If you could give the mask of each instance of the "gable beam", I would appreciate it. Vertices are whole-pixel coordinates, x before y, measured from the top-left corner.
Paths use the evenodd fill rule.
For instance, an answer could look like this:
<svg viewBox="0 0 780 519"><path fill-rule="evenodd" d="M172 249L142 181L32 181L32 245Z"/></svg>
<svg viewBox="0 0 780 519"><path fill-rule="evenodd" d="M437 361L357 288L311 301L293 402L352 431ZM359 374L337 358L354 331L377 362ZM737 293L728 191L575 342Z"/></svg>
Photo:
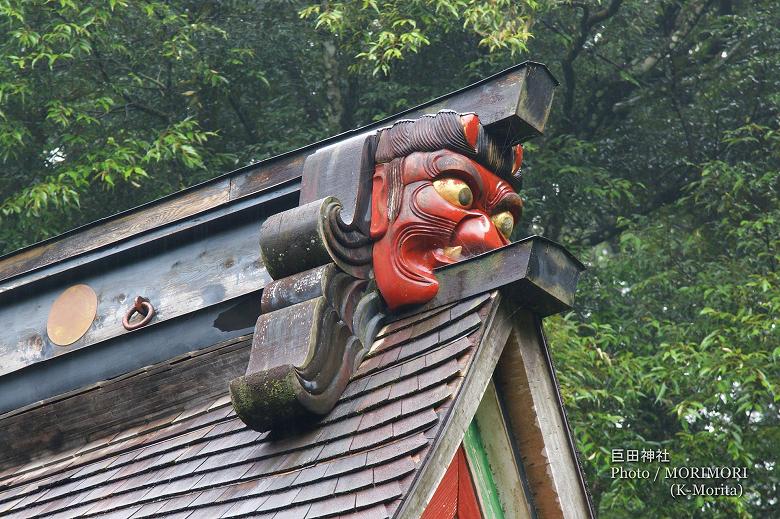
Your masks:
<svg viewBox="0 0 780 519"><path fill-rule="evenodd" d="M590 498L583 478L568 422L560 395L557 382L539 318L526 310L521 310L514 317L512 330L497 367L495 379L497 389L506 408L510 430L516 441L528 479L535 506L540 519L583 519L595 517Z"/></svg>
<svg viewBox="0 0 780 519"><path fill-rule="evenodd" d="M450 404L451 409L439 435L433 444L428 458L416 475L408 493L408 497L400 506L395 515L398 519L417 519L421 517L432 498L450 463L456 453L475 414L505 345L512 327L512 315L517 308L509 301L502 300L502 296L497 291L494 295L493 310L486 323L482 338L478 346L460 392Z"/></svg>

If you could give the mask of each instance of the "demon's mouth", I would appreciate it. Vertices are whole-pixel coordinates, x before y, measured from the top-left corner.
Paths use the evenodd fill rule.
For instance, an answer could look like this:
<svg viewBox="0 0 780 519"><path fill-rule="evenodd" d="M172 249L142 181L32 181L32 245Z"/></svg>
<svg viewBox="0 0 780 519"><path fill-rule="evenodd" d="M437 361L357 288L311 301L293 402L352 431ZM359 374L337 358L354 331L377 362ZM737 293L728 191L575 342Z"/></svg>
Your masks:
<svg viewBox="0 0 780 519"><path fill-rule="evenodd" d="M452 233L447 245L434 249L433 254L439 266L450 264L469 258L508 244L509 240L498 230L496 225L484 214L475 215L469 214L460 221Z"/></svg>

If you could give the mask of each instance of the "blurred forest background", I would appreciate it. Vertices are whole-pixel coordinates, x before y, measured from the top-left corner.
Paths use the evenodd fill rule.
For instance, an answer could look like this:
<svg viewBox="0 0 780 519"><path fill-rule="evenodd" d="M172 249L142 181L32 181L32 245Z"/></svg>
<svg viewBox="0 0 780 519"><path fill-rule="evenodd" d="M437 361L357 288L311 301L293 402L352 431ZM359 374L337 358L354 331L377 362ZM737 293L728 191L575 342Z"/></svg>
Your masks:
<svg viewBox="0 0 780 519"><path fill-rule="evenodd" d="M546 321L560 380L594 500L601 517L777 517L778 499L780 344L780 250L780 7L775 0L372 0L316 3L292 1L1 0L0 5L0 251L6 252L186 187L235 168L375 120L453 90L528 58L547 63L560 82L546 136L526 145L524 230L562 242L590 265L579 290L576 311ZM743 497L671 499L664 483L610 479L610 449L668 449L672 466L748 466Z"/></svg>

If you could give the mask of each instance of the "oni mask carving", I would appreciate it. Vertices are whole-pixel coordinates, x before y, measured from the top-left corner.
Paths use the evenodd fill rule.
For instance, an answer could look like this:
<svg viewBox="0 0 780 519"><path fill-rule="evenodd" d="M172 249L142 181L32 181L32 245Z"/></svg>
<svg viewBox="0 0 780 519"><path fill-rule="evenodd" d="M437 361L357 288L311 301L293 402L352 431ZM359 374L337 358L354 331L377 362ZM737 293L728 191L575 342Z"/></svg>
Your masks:
<svg viewBox="0 0 780 519"><path fill-rule="evenodd" d="M426 303L438 293L438 283L433 272L435 268L480 254L507 244L512 231L522 212L522 200L501 176L507 177L518 170L522 157L522 147L499 147L486 133L475 115L460 115L453 112L441 112L436 115L412 121L403 121L381 132L377 151L372 193L371 237L374 241L373 254L374 272L379 290L391 310L408 305Z"/></svg>

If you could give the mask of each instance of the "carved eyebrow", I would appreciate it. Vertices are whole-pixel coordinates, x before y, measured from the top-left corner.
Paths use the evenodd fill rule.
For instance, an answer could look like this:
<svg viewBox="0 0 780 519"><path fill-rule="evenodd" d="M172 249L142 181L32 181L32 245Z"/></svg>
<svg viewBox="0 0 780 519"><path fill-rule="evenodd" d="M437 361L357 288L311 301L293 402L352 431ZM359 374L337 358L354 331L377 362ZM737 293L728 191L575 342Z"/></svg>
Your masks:
<svg viewBox="0 0 780 519"><path fill-rule="evenodd" d="M508 184L500 183L494 191L488 194L487 201L485 208L488 213L498 213L504 211L510 211L516 218L522 210L522 200L520 196L512 190Z"/></svg>
<svg viewBox="0 0 780 519"><path fill-rule="evenodd" d="M428 176L431 180L444 176L449 176L460 179L467 183L472 191L475 200L484 200L483 195L486 188L486 183L482 176L482 170L491 173L482 166L470 159L462 155L452 152L448 152L443 155L434 155L432 161L426 162L425 168Z"/></svg>

